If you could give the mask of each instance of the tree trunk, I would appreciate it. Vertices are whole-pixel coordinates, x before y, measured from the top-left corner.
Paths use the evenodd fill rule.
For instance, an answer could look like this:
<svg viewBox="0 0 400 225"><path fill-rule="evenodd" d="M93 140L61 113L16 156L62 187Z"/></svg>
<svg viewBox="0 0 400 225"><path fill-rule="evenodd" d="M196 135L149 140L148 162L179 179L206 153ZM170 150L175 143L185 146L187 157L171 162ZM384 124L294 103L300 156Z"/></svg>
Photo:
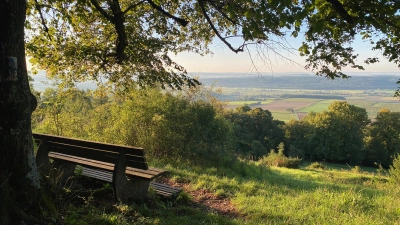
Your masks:
<svg viewBox="0 0 400 225"><path fill-rule="evenodd" d="M13 224L34 224L29 219L30 217L26 214L31 214L36 210L34 206L38 201L40 186L39 176L36 164L34 158L30 118L32 113L36 106L36 100L30 91L27 73L25 57L24 36L24 25L26 14L26 0L1 0L0 3L0 114L0 224L4 225Z"/></svg>

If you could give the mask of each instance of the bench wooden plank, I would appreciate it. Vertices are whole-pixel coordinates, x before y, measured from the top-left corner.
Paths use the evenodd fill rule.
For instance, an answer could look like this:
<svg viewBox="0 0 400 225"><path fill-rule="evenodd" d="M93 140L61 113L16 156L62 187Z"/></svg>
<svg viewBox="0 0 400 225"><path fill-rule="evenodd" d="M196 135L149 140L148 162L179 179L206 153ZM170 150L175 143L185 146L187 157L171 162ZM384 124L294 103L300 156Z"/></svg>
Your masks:
<svg viewBox="0 0 400 225"><path fill-rule="evenodd" d="M143 156L144 158L144 151L142 148L119 145L97 142L83 140L71 138L67 138L58 136L50 135L45 134L33 133L33 137L36 139L45 140L49 142L63 143L71 145L80 146L88 148L97 149L104 149L105 144L108 151L112 151L118 153L122 151L122 150L126 151L126 154L136 155L139 156Z"/></svg>
<svg viewBox="0 0 400 225"><path fill-rule="evenodd" d="M114 164L117 160L118 154L109 151L94 149L87 148L83 148L78 146L56 143L52 142L48 142L48 147L53 151L57 151L58 153L62 153L68 155L78 156L78 157L94 159L94 160L106 162ZM145 157L137 156L127 155L127 161L128 159L127 166L143 169L147 169L148 168Z"/></svg>
<svg viewBox="0 0 400 225"><path fill-rule="evenodd" d="M70 162L77 164L81 164L86 166L112 171L114 170L114 164L95 160L80 157L68 155L62 153L54 152L49 152L49 157ZM154 168L148 169L150 170L144 170L130 167L126 167L126 172L128 175L132 175L140 177L147 179L153 179L165 173L169 171Z"/></svg>
<svg viewBox="0 0 400 225"><path fill-rule="evenodd" d="M89 168L86 167L82 167L82 175L100 180L107 182L112 183L112 172L106 171L102 171ZM182 189L173 187L163 184L155 182L151 182L150 185L156 192L158 194L165 197L170 197L174 196L178 194L182 191Z"/></svg>
<svg viewBox="0 0 400 225"><path fill-rule="evenodd" d="M84 165L89 167L103 169L103 170L112 171L114 170L114 164L90 159L73 156L68 155L56 152L49 152L49 157L69 162L80 165ZM126 170L126 174L150 180L153 179L161 174L150 171L143 170L129 167L127 167Z"/></svg>
<svg viewBox="0 0 400 225"><path fill-rule="evenodd" d="M151 182L150 185L157 193L157 194L161 195L165 197L170 197L175 196L181 192L182 190L183 189L173 187L163 184L155 182Z"/></svg>

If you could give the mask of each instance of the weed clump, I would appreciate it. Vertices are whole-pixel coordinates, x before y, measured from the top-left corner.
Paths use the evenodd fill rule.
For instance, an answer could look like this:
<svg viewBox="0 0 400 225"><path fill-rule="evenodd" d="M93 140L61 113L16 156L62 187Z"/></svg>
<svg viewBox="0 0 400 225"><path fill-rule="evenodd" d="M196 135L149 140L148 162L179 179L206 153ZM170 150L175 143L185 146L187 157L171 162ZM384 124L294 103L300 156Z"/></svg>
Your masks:
<svg viewBox="0 0 400 225"><path fill-rule="evenodd" d="M391 165L389 169L389 173L390 177L394 183L399 184L400 182L400 154L399 154L395 156L393 160L393 164Z"/></svg>
<svg viewBox="0 0 400 225"><path fill-rule="evenodd" d="M307 165L307 169L322 169L322 170L326 169L326 165L324 163L318 162L315 162L311 163L308 167Z"/></svg>
<svg viewBox="0 0 400 225"><path fill-rule="evenodd" d="M299 168L300 164L302 161L302 159L292 157L288 157L284 155L283 150L283 145L282 147L280 146L277 153L272 149L269 154L265 156L260 159L260 164L263 164L269 166L283 167L290 168Z"/></svg>

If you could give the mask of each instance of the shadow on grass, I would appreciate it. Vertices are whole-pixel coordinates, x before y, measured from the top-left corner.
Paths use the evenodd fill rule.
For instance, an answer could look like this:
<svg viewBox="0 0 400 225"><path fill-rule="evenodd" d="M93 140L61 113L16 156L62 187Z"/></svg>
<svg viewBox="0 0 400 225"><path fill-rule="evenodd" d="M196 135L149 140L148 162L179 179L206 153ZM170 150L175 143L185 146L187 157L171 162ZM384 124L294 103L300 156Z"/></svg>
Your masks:
<svg viewBox="0 0 400 225"><path fill-rule="evenodd" d="M232 225L243 224L243 220L241 220L240 215L222 215L217 210L213 210L203 205L192 200L186 195L173 199L168 199L162 198L155 194L150 194L145 201L135 202L129 205L121 205L116 202L112 193L106 183L88 178L82 177L76 180L80 185L80 191L70 190L75 193L73 198L65 199L64 204L59 214L64 216L57 220L61 223L79 225L102 225L155 224L169 224L173 225L180 224L221 224Z"/></svg>
<svg viewBox="0 0 400 225"><path fill-rule="evenodd" d="M236 187L229 184L224 184L220 186L227 189L233 194L237 191L240 185L246 182L253 182L266 185L271 185L282 186L292 190L294 194L299 191L313 191L317 189L326 188L336 192L344 192L350 190L363 190L368 196L379 195L385 195L385 191L375 189L364 185L367 182L379 182L383 183L387 182L385 178L381 178L377 176L363 176L363 174L354 174L354 177L341 177L337 174L330 173L330 171L322 170L293 169L293 171L299 170L303 172L308 171L311 173L316 173L322 175L318 178L314 178L305 174L300 175L296 175L296 173L281 172L280 170L257 165L252 162L241 161L233 163L229 168L224 167L214 168L187 168L180 170L179 169L173 172L184 182L189 183L193 180L200 174L204 174L210 176L214 176L219 180L226 178L237 181L238 183Z"/></svg>

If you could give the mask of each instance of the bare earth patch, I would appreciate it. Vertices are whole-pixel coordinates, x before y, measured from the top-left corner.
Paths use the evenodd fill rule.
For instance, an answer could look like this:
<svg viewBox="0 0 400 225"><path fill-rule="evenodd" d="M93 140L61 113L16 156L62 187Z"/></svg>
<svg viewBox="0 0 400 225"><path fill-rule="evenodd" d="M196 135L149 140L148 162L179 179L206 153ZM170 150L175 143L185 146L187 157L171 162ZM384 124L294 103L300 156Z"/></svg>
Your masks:
<svg viewBox="0 0 400 225"><path fill-rule="evenodd" d="M239 218L240 216L237 210L227 197L217 196L205 189L195 190L190 190L190 184L186 182L181 182L173 181L167 178L159 177L161 178L157 178L157 182L165 184L172 186L181 188L192 197L192 206L197 208L201 208L203 210L232 218Z"/></svg>

